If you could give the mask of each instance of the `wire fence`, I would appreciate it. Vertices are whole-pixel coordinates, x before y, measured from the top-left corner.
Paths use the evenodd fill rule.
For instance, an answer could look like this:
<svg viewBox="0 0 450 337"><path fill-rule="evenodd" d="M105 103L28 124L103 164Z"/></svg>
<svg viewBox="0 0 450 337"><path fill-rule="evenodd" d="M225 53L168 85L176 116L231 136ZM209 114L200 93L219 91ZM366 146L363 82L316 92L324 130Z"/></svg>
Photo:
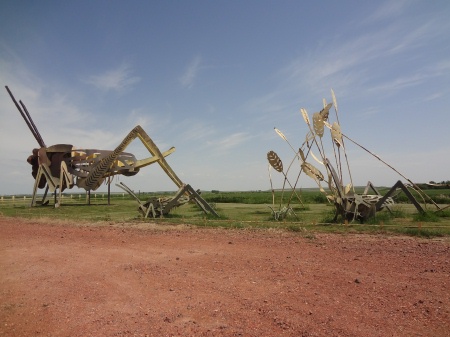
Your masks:
<svg viewBox="0 0 450 337"><path fill-rule="evenodd" d="M31 205L32 197L31 195L2 195L0 198L0 207L3 205L7 206L18 205ZM89 196L86 192L86 194L62 194L62 198L61 203L64 204L87 203ZM108 201L108 193L90 193L90 203L93 204L99 203L103 203ZM128 194L124 193L115 193L110 195L110 200L122 200L129 199ZM52 202L55 200L55 196L53 194L47 196L46 200ZM36 195L36 201L42 201L43 195Z"/></svg>

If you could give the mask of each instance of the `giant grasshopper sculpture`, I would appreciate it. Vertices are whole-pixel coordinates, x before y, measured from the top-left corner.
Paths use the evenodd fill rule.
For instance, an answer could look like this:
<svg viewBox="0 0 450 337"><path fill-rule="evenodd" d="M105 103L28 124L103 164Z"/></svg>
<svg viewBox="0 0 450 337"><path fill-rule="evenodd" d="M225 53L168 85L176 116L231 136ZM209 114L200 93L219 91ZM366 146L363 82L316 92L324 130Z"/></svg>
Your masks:
<svg viewBox="0 0 450 337"><path fill-rule="evenodd" d="M302 172L315 181L320 190L335 207L335 214L334 221L341 217L343 221L349 221L358 220L362 222L375 215L375 213L385 208L389 210L394 202L393 197L402 190L420 213L425 212L421 205L416 199L409 189L413 189L426 206L428 202L440 209L438 205L415 184L378 156L374 154L344 134L340 128L337 103L335 95L332 89L331 93L333 102L328 104L323 99L323 109L319 112L314 113L311 121L305 108L300 109L302 116L309 130L303 143L299 149L295 150L283 133L275 128L278 135L289 144L294 153L294 157L291 162L287 171L283 171L283 164L278 155L273 151L268 152L267 156L269 163L269 175L272 186L272 181L270 172L271 167L285 176L282 192L284 196L286 181L292 189L286 206L282 206L282 200L277 211L273 206L272 212L275 219L281 219L292 212L290 205L294 195L297 196L296 187ZM397 173L408 182L406 186L400 179L383 197L369 180L363 193L356 193L354 187L345 145L347 140L360 147ZM299 164L299 172L294 184L290 183L287 177L288 172L297 160ZM330 157L326 153L323 139L328 128L334 155ZM306 160L311 156L325 171L326 176L316 167ZM329 114L332 106L334 106L337 121L329 123ZM345 170L350 182L345 185L343 181ZM368 194L370 188L375 194ZM326 184L325 189L322 185Z"/></svg>
<svg viewBox="0 0 450 337"><path fill-rule="evenodd" d="M6 89L39 145L39 148L35 148L27 160L32 166L32 174L35 179L32 197L31 206L49 203L45 200L49 190L55 194L55 207L61 205L62 193L66 188L70 189L76 186L84 189L88 192L97 190L105 180L110 184L110 178L117 175L132 176L138 173L140 169L154 163L158 163L164 171L180 190L199 205L205 213L209 212L217 216L216 212L209 205L198 193L192 193L193 189L186 186L172 169L164 158L175 151L174 146L162 153L141 126L135 126L114 150L76 149L70 144L58 144L47 147L42 138L27 109L22 101L17 102L7 85ZM139 139L152 156L147 158L138 160L132 153L123 152L134 139ZM38 189L46 188L42 201L36 202ZM56 201L57 190L59 190L58 197Z"/></svg>

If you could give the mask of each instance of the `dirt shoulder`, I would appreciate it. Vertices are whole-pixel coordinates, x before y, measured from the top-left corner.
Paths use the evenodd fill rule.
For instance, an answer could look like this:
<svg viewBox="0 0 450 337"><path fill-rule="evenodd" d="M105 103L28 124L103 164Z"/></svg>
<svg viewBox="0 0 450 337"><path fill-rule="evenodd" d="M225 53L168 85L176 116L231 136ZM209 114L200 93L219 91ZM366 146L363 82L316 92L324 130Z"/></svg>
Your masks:
<svg viewBox="0 0 450 337"><path fill-rule="evenodd" d="M278 231L199 229L186 227L140 228L69 224L15 219L0 217L0 336L448 336L450 331L450 243L448 239L422 239L393 236L315 234L307 237L301 234Z"/></svg>

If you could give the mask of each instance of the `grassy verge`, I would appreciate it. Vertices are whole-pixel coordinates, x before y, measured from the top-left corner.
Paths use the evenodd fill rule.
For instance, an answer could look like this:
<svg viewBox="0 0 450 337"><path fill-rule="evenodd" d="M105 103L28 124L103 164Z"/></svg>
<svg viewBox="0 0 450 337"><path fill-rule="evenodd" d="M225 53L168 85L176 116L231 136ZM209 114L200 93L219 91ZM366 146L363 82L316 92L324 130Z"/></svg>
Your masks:
<svg viewBox="0 0 450 337"><path fill-rule="evenodd" d="M78 199L65 200L63 206L55 209L52 205L29 208L29 200L21 198L11 202L0 202L0 216L31 218L41 218L60 219L65 221L84 222L136 223L185 224L194 225L198 227L210 227L248 229L277 229L300 233L304 235L313 237L315 232L338 233L378 233L401 234L413 236L428 237L450 236L450 210L436 213L428 212L424 215L418 214L413 206L408 204L396 205L391 213L385 211L379 212L374 219L364 224L355 223L345 224L331 224L334 213L334 208L326 204L293 204L291 214L281 221L274 221L270 207L271 203L215 203L216 210L221 217L217 218L204 214L195 204L189 204L175 209L167 216L161 219L143 219L137 210L137 203L127 198L112 198L110 206L105 198L94 198L89 206Z"/></svg>

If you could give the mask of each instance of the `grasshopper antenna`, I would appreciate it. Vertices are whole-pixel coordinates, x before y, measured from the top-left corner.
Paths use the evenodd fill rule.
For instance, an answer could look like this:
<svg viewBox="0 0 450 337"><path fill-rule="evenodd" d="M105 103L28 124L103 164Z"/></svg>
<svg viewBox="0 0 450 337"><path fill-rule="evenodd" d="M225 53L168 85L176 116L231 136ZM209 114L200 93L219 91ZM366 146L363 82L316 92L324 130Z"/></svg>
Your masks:
<svg viewBox="0 0 450 337"><path fill-rule="evenodd" d="M46 146L41 136L28 111L24 103L20 100L19 101L19 102L23 108L27 117L31 124L35 133L33 134L37 135L39 145L42 147L46 147Z"/></svg>
<svg viewBox="0 0 450 337"><path fill-rule="evenodd" d="M25 121L31 132L40 146L41 147L46 147L46 146L39 132L25 106L21 100L20 103L22 105L23 109L23 111L21 107L17 102L12 93L8 87L9 86L5 86L5 87L14 103Z"/></svg>

